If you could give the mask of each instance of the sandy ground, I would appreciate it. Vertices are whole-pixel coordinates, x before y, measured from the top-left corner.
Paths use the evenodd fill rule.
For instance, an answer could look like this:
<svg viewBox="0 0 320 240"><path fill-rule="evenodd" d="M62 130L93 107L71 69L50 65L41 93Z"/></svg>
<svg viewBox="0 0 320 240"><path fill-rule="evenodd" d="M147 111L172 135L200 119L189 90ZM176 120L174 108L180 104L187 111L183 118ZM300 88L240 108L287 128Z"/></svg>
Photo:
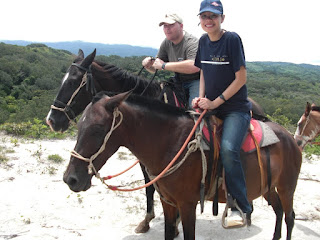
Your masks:
<svg viewBox="0 0 320 240"><path fill-rule="evenodd" d="M86 192L73 193L61 179L69 160L70 152L75 144L75 139L37 141L18 139L0 133L0 143L1 155L5 155L10 160L0 163L0 239L9 239L26 240L35 239L48 240L55 239L78 240L93 239L156 240L164 239L164 224L162 210L158 195L156 194L155 211L156 217L151 223L151 228L147 234L137 234L133 231L137 225L144 217L146 207L144 190L128 193L119 193L108 190L97 180L93 179L94 186ZM307 240L320 239L320 158L315 158L311 160L304 160L295 195L294 207L297 219L293 231L292 239ZM231 240L240 239L272 239L275 221L275 216L271 207L260 198L254 201L254 211L252 217L252 226L239 229L226 230L221 225L221 217L225 204L219 204L219 215L216 217L211 214L212 203L207 201L203 215L197 208L196 240L223 239ZM101 171L102 176L118 173L136 160L127 149L121 148L108 162ZM128 173L114 180L114 184L128 184L133 182L135 186L143 184L143 177L140 169L137 165ZM49 160L47 156L57 154L65 160L61 163L55 163ZM286 226L283 222L282 235L284 240L286 235ZM183 239L182 229L180 224L180 235L175 239Z"/></svg>

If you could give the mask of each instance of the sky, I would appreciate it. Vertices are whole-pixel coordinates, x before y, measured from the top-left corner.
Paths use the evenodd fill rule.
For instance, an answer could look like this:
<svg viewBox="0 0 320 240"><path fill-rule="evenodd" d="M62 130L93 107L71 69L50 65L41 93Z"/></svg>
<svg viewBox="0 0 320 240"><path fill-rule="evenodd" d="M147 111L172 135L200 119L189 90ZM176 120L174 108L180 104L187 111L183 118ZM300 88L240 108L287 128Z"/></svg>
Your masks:
<svg viewBox="0 0 320 240"><path fill-rule="evenodd" d="M39 42L52 42L77 40L97 43L116 44L125 44L150 47L158 49L165 36L162 27L157 26L167 12L176 12L184 19L184 30L198 37L204 33L200 25L198 27L199 19L198 14L201 0L162 0L158 1L146 0L57 0L53 1L43 0L0 0L1 11L0 18L0 40L23 40ZM320 0L279 0L275 1L255 0L221 0L224 7L225 20L221 27L227 30L237 32L242 39L247 61L270 61L279 62L306 63L320 65L320 33L319 29L320 21L319 13L320 5Z"/></svg>

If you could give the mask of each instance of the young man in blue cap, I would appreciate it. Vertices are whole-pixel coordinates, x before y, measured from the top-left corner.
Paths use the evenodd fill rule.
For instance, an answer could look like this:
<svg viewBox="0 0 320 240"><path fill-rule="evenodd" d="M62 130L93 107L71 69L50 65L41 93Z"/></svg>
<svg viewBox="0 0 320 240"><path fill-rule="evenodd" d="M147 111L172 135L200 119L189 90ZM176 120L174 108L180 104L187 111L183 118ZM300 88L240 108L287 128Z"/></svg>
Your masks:
<svg viewBox="0 0 320 240"><path fill-rule="evenodd" d="M220 155L224 167L226 184L228 192L238 205L243 213L250 213L252 209L248 201L245 178L240 158L240 151L242 143L245 137L250 123L251 115L250 116L251 104L247 99L246 74L246 68L245 57L242 42L238 34L221 29L221 25L224 21L223 7L221 2L216 0L205 0L201 2L199 15L201 27L206 33L199 40L199 45L195 62L195 65L200 68L200 84L199 97L193 100L193 107L198 107L202 109L215 109L218 111L216 116L223 120L223 127L221 141ZM245 225L245 217L240 217L240 211L233 211L228 217L226 223L227 226L237 225L241 226Z"/></svg>
<svg viewBox="0 0 320 240"><path fill-rule="evenodd" d="M192 99L199 95L199 68L194 65L194 60L196 55L198 44L198 39L183 30L183 19L174 13L165 14L165 18L159 23L159 26L163 26L163 30L167 38L162 43L158 52L156 60L152 60L149 56L142 61L142 65L149 71L154 73L156 69L170 71L175 73L176 82L181 83L188 98L188 104L191 108Z"/></svg>

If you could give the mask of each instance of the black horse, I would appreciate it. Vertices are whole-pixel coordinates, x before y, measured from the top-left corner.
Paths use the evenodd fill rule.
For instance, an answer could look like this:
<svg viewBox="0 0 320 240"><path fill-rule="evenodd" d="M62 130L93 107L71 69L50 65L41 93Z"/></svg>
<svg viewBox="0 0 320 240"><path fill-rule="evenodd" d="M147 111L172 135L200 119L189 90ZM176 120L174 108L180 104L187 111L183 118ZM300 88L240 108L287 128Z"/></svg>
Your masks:
<svg viewBox="0 0 320 240"><path fill-rule="evenodd" d="M47 124L55 131L64 131L69 127L70 121L80 114L91 101L95 93L103 91L122 92L128 91L134 88L134 94L142 94L147 97L156 98L173 105L178 106L184 106L183 100L182 91L179 85L172 82L165 81L161 82L155 81L151 82L139 76L130 73L113 65L94 60L96 54L95 50L85 58L82 50L80 49L78 55L72 63L62 81L62 84L52 106L47 116ZM148 231L150 220L154 218L153 196L155 190L152 185L146 189L147 203L147 213L145 218L135 230L140 233ZM262 107L251 99L252 105L252 109L253 117L261 119L264 115ZM148 176L145 171L144 166L140 164L146 183L150 181Z"/></svg>

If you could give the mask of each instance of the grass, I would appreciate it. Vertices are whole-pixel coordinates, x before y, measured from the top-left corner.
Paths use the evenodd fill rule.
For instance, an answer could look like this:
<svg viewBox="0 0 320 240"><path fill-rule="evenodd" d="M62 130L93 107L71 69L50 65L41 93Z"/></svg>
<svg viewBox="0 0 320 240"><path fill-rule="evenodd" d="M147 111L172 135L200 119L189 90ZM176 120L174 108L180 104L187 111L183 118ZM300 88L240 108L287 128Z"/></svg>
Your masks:
<svg viewBox="0 0 320 240"><path fill-rule="evenodd" d="M118 154L118 159L121 160L128 160L128 153L120 151L116 154Z"/></svg>
<svg viewBox="0 0 320 240"><path fill-rule="evenodd" d="M7 151L7 149L5 147L1 146L0 147L0 164L5 163L9 160L5 154Z"/></svg>
<svg viewBox="0 0 320 240"><path fill-rule="evenodd" d="M63 159L60 155L56 154L52 154L54 155L49 155L48 158L49 161L51 162L58 163L56 164L61 163L63 162Z"/></svg>

